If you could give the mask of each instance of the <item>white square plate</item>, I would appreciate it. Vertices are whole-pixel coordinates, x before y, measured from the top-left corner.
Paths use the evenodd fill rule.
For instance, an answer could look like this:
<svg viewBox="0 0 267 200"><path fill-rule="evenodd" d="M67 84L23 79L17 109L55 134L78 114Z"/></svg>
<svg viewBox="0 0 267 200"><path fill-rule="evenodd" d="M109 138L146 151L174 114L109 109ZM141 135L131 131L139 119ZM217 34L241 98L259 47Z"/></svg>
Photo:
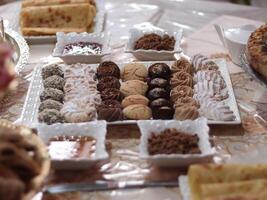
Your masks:
<svg viewBox="0 0 267 200"><path fill-rule="evenodd" d="M174 54L177 53L181 52L180 44L182 37L183 30L179 29L175 32L169 32L154 26L152 24L146 23L142 23L144 24L137 25L129 31L129 38L125 51L127 53L131 53L139 60L147 61L151 61L158 60L156 61L170 60L174 60ZM174 37L176 41L173 51L169 51L163 50L159 51L155 50L144 50L142 49L134 50L134 45L135 43L138 39L146 34L151 34L149 33L154 33L159 35L162 36L165 34L169 35Z"/></svg>
<svg viewBox="0 0 267 200"><path fill-rule="evenodd" d="M68 33L66 34L62 32L58 32L56 36L57 36L57 42L54 50L52 55L55 57L58 57L62 59L66 64L85 63L90 64L94 63L98 63L100 62L102 57L111 53L111 50L108 45L109 45L109 34L101 33L94 34L84 33ZM102 49L101 54L97 54L81 55L83 54L77 55L63 55L63 53L64 49L67 44L77 43L78 42L92 42L97 43L102 45Z"/></svg>
<svg viewBox="0 0 267 200"><path fill-rule="evenodd" d="M70 123L62 124L57 123L52 125L40 124L37 126L38 134L44 142L48 145L49 143L49 139L55 136L88 136L92 137L96 139L96 148L94 157L86 158L61 159L55 159L51 158L52 166L56 169L69 169L74 170L81 169L85 169L94 165L101 161L108 159L108 153L106 152L105 143L106 135L107 131L106 126L106 122L102 120L103 121L97 121L85 123L80 123L74 124Z"/></svg>
<svg viewBox="0 0 267 200"><path fill-rule="evenodd" d="M187 120L183 121L171 120L152 120L148 121L148 120L143 121L141 120L137 122L141 133L141 140L139 148L139 156L143 159L145 159L159 166L170 167L177 166L181 167L182 166L187 166L191 164L201 163L211 161L215 153L215 149L211 145L209 139L209 128L207 124L207 119L202 117L195 120ZM170 129L173 128L179 131L183 132L187 134L196 134L200 140L198 144L201 154L167 154L149 155L148 150L148 140L152 133L159 134L166 129Z"/></svg>

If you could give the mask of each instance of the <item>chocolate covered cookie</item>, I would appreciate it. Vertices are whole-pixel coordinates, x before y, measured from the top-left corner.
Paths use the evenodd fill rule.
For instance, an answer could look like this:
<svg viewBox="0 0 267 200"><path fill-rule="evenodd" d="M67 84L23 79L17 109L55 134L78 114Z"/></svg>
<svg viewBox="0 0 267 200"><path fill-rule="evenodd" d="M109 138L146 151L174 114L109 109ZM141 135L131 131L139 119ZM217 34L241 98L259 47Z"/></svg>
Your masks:
<svg viewBox="0 0 267 200"><path fill-rule="evenodd" d="M100 92L102 101L109 100L114 100L121 101L123 98L123 94L120 92L121 91L115 88L106 88L108 89L104 89L101 93Z"/></svg>
<svg viewBox="0 0 267 200"><path fill-rule="evenodd" d="M147 95L147 96L151 101L156 99L161 98L169 99L169 92L166 90L162 88L155 88L151 90L150 90Z"/></svg>
<svg viewBox="0 0 267 200"><path fill-rule="evenodd" d="M107 76L113 76L119 79L120 79L120 70L118 66L114 62L110 61L107 61L103 62L98 66L97 71L97 77L99 78Z"/></svg>
<svg viewBox="0 0 267 200"><path fill-rule="evenodd" d="M107 77L103 77L99 79L97 86L98 91L100 91L100 92L104 90L105 89L109 88L113 88L120 89L120 84L121 86L119 79L115 77L111 76L105 76Z"/></svg>
<svg viewBox="0 0 267 200"><path fill-rule="evenodd" d="M169 66L167 64L163 63L156 63L152 65L151 65L148 70L149 77L152 78L160 78L169 79L171 74L171 70Z"/></svg>
<svg viewBox="0 0 267 200"><path fill-rule="evenodd" d="M150 102L150 107L153 109L155 109L163 106L172 107L172 105L170 101L166 99L162 98L157 98L159 99L156 99Z"/></svg>
<svg viewBox="0 0 267 200"><path fill-rule="evenodd" d="M114 121L123 120L123 116L122 109L120 102L119 102L115 100L108 100L104 101L98 106L97 111L98 115L98 119L103 120L110 121L108 122Z"/></svg>
<svg viewBox="0 0 267 200"><path fill-rule="evenodd" d="M169 81L165 79L161 78L156 78L149 80L148 85L150 90L156 88L168 88L169 86Z"/></svg>
<svg viewBox="0 0 267 200"><path fill-rule="evenodd" d="M173 119L174 111L175 110L171 107L167 106L161 106L163 107L159 107L152 110L153 119Z"/></svg>

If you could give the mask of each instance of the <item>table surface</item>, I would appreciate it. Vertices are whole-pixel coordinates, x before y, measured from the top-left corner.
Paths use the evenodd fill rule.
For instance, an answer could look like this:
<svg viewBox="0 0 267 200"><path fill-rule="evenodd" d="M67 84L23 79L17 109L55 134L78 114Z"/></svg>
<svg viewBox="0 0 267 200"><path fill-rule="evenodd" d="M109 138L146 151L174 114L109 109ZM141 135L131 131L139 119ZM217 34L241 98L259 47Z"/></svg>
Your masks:
<svg viewBox="0 0 267 200"><path fill-rule="evenodd" d="M266 89L253 80L238 67L231 63L227 52L220 43L215 32L212 28L212 23L220 23L231 26L237 26L241 24L252 23L257 24L262 22L257 22L244 19L230 17L226 16L218 18L223 15L230 15L260 21L267 21L267 9L222 3L214 2L190 0L137 0L133 1L129 0L107 0L105 6L107 13L107 17L105 25L105 30L111 33L111 42L110 44L113 49L112 55L104 59L111 59L117 62L131 61L135 59L131 55L123 53L123 47L128 36L128 30L135 24L145 22L150 22L160 27L173 31L183 27L185 38L183 44L183 48L189 55L196 52L203 53L213 57L222 57L227 59L233 85L243 122L241 126L225 127L211 126L211 132L217 150L225 156L235 155L247 152L255 148L259 144L267 144L266 129L258 125L252 115L256 111L264 116L267 112ZM112 143L111 161L106 171L101 174L108 180L110 179L117 180L133 180L147 178L148 176L156 178L167 179L170 175L169 171L147 166L148 164L143 162L138 159L138 143L139 132L136 126L114 126L108 128L108 141ZM20 115L31 76L31 72L37 63L42 63L54 59L50 56L55 44L47 44L43 45L30 45L30 58L19 80L20 84L17 91L10 94L0 103L0 117L14 121L18 119ZM154 189L150 188L148 189L103 192L84 194L95 199L123 199L127 198L144 199L150 198L157 199L182 199L178 189L170 189L162 188ZM20 6L20 2L15 2L0 7L0 14L4 19L8 20L8 25L13 29L18 30L18 18ZM68 174L67 177L65 172L51 174L49 182L70 182L74 180L82 179L85 174L90 177L93 176L92 171L83 173ZM64 197L60 196L55 197L58 199L81 199L81 194L66 194ZM178 170L173 170L176 175ZM40 199L41 194L36 199Z"/></svg>

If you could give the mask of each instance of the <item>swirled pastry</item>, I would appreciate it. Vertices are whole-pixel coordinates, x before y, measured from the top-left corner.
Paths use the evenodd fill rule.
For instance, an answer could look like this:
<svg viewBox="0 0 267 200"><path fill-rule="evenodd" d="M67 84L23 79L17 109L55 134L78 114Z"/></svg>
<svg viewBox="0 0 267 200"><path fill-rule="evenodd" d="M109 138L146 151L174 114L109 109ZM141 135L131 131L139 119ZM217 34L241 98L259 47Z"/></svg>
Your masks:
<svg viewBox="0 0 267 200"><path fill-rule="evenodd" d="M174 62L172 66L171 65L171 69L172 73L175 73L183 71L191 74L192 72L192 66L190 62L186 59L184 58L182 58Z"/></svg>
<svg viewBox="0 0 267 200"><path fill-rule="evenodd" d="M172 76L170 82L171 87L173 87L185 85L191 87L192 87L193 83L193 77L188 73L184 71L182 71L172 74Z"/></svg>
<svg viewBox="0 0 267 200"><path fill-rule="evenodd" d="M185 104L185 105L181 107L177 107L175 110L174 118L177 120L186 120L188 119L193 120L197 118L198 118L199 114L198 112L198 108L195 106Z"/></svg>
<svg viewBox="0 0 267 200"><path fill-rule="evenodd" d="M172 101L172 102L176 102L178 99L189 96L190 97L194 96L193 95L193 89L191 87L187 86L178 86L176 87L171 90L170 97Z"/></svg>
<svg viewBox="0 0 267 200"><path fill-rule="evenodd" d="M182 107L186 105L189 106L194 106L198 108L199 106L198 102L193 98L188 96L187 97L183 97L178 99L174 104L174 108Z"/></svg>

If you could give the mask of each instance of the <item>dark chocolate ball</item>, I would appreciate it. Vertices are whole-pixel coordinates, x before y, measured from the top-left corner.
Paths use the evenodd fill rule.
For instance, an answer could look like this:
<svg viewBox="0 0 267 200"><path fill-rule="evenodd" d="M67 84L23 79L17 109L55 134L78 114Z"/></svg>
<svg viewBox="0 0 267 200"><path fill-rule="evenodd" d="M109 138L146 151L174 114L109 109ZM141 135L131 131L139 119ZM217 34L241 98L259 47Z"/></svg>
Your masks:
<svg viewBox="0 0 267 200"><path fill-rule="evenodd" d="M98 66L97 71L97 77L99 78L109 76L113 76L119 79L120 77L120 70L118 66L118 65L113 62L109 61L105 61L107 62L103 62Z"/></svg>
<svg viewBox="0 0 267 200"><path fill-rule="evenodd" d="M148 70L149 76L152 78L162 78L169 79L171 74L171 70L170 68L167 64L163 63L156 63L152 65L151 65Z"/></svg>
<svg viewBox="0 0 267 200"><path fill-rule="evenodd" d="M151 90L150 90L147 95L148 97L151 101L156 99L161 98L169 99L169 92L166 90L162 88L155 88Z"/></svg>
<svg viewBox="0 0 267 200"><path fill-rule="evenodd" d="M156 99L150 102L150 106L153 110L154 109L164 106L172 107L172 105L170 101L166 99L162 98L157 98L159 99Z"/></svg>
<svg viewBox="0 0 267 200"><path fill-rule="evenodd" d="M163 106L152 110L152 113L153 119L173 119L174 111L175 110L171 107L167 106Z"/></svg>
<svg viewBox="0 0 267 200"><path fill-rule="evenodd" d="M106 76L108 77L103 77L99 79L97 86L98 91L100 91L100 92L104 90L105 89L110 88L114 88L119 89L121 84L120 83L119 79L115 78L117 77L110 76Z"/></svg>
<svg viewBox="0 0 267 200"><path fill-rule="evenodd" d="M149 89L160 88L165 88L169 86L169 81L165 79L161 78L155 78L153 79L148 82L149 88Z"/></svg>

